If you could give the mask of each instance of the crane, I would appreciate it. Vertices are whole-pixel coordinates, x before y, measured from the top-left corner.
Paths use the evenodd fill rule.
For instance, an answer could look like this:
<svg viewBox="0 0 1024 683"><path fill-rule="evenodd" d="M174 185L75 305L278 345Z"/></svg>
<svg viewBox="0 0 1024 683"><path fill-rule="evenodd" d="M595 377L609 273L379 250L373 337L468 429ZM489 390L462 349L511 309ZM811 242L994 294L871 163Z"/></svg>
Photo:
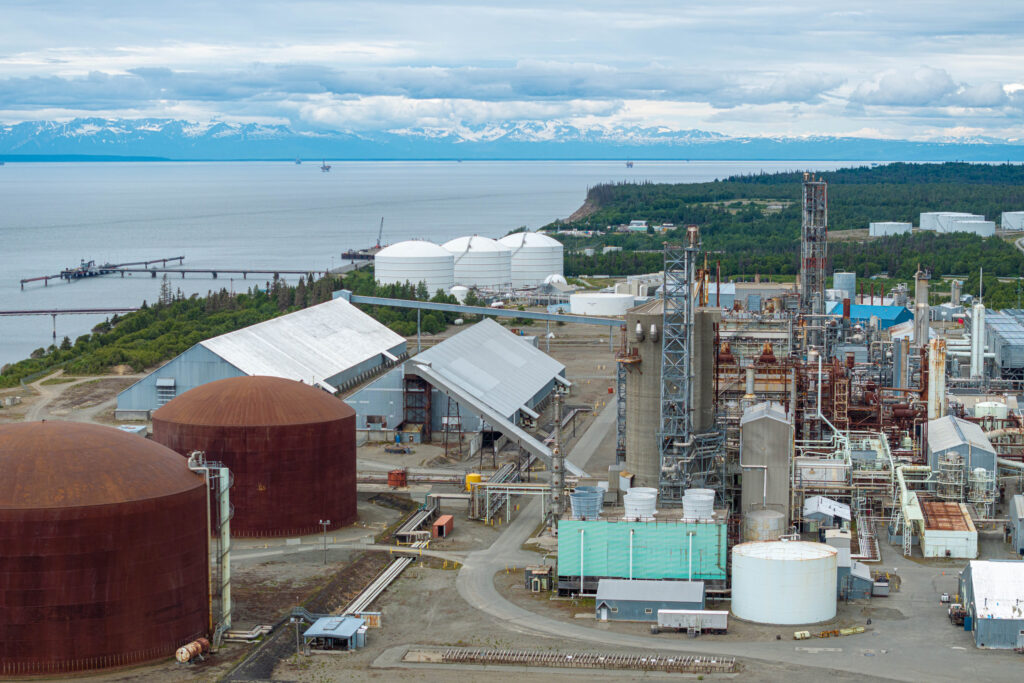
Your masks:
<svg viewBox="0 0 1024 683"><path fill-rule="evenodd" d="M376 243L376 248L379 249L381 248L381 244L382 236L383 231L384 217L381 218L380 226Z"/></svg>

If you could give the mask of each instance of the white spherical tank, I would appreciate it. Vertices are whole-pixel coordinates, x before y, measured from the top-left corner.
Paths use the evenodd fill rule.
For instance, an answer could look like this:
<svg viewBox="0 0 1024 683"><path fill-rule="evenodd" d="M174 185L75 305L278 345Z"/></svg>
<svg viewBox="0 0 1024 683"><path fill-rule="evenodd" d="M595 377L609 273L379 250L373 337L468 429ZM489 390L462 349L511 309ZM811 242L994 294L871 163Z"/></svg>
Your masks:
<svg viewBox="0 0 1024 683"><path fill-rule="evenodd" d="M764 510L754 510L745 515L743 522L743 542L760 541L778 541L786 530L785 514L776 510L762 509Z"/></svg>
<svg viewBox="0 0 1024 683"><path fill-rule="evenodd" d="M597 292L571 294L569 298L570 313L578 315L613 316L623 316L626 311L634 306L636 302L636 297L630 294L622 294Z"/></svg>
<svg viewBox="0 0 1024 683"><path fill-rule="evenodd" d="M418 240L410 240L397 243L383 249L375 255L374 263L375 279L382 284L402 284L408 281L413 284L423 281L432 296L438 289L448 292L453 286L454 257L449 251L434 243Z"/></svg>
<svg viewBox="0 0 1024 683"><path fill-rule="evenodd" d="M837 568L837 550L825 544L800 541L765 541L742 543L732 549L732 610L737 618L758 623L786 625L812 624L830 620L836 616Z"/></svg>
<svg viewBox="0 0 1024 683"><path fill-rule="evenodd" d="M510 248L492 239L475 235L456 238L441 245L454 256L454 279L459 285L496 289L508 289L512 287L511 252Z"/></svg>
<svg viewBox="0 0 1024 683"><path fill-rule="evenodd" d="M461 285L455 285L449 290L449 294L455 297L459 303L464 303L469 292L469 288Z"/></svg>
<svg viewBox="0 0 1024 683"><path fill-rule="evenodd" d="M511 250L511 267L513 288L539 286L550 274L564 275L564 246L557 240L539 233L523 231L503 237L497 241Z"/></svg>

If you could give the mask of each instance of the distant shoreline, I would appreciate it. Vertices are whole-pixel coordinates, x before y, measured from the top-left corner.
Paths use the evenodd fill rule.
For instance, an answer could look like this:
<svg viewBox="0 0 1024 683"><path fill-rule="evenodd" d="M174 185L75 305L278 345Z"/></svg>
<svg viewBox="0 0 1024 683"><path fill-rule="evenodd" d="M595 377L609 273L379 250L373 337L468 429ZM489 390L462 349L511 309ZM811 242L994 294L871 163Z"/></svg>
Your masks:
<svg viewBox="0 0 1024 683"><path fill-rule="evenodd" d="M215 163L273 162L294 164L294 158L267 157L243 158L176 158L153 156L125 155L40 154L24 155L0 153L0 163L63 163L76 162L87 163L110 162ZM465 159L452 157L416 158L372 157L343 159L327 157L325 160L335 164L346 163L435 163L439 162L452 163L583 163L592 162L625 163L622 158L592 157L569 157L561 158L539 157L486 157ZM802 163L883 164L896 162L917 163L944 163L950 160L940 159L917 160L895 159L880 159L860 160L840 158L776 158L772 157L702 158L633 158L637 174L642 173L644 163L739 163L743 162L786 163ZM997 164L1022 165L1024 161L1007 160L977 159L962 161L969 163L992 165ZM308 159L310 167L322 159Z"/></svg>

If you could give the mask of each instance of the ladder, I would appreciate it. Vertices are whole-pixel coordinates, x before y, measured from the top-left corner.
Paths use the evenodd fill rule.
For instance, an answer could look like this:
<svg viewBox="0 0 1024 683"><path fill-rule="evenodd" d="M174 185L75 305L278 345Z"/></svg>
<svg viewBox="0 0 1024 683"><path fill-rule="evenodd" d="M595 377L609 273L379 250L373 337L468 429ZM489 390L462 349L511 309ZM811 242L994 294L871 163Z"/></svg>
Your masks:
<svg viewBox="0 0 1024 683"><path fill-rule="evenodd" d="M909 522L910 521L903 517L903 553L905 557L910 557L912 553L912 528Z"/></svg>

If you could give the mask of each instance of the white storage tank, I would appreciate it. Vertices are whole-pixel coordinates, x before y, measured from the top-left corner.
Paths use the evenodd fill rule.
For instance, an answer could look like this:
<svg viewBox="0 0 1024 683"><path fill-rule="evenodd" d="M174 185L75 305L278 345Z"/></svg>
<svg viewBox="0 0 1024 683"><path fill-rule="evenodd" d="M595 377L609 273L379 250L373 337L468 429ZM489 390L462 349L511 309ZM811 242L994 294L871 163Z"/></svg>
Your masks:
<svg viewBox="0 0 1024 683"><path fill-rule="evenodd" d="M441 245L454 256L454 279L456 283L464 286L494 289L510 289L512 281L511 266L511 249L490 238L475 235L456 238Z"/></svg>
<svg viewBox="0 0 1024 683"><path fill-rule="evenodd" d="M1001 229L1017 231L1024 230L1024 211L1013 211L1011 212L1002 212L1001 217Z"/></svg>
<svg viewBox="0 0 1024 683"><path fill-rule="evenodd" d="M999 419L1006 419L1008 416L1008 407L1005 403L993 401L983 401L975 404L974 415L977 418L988 417L990 416Z"/></svg>
<svg viewBox="0 0 1024 683"><path fill-rule="evenodd" d="M985 237L989 237L995 235L995 225L994 221L989 221L978 218L958 218L949 221L945 226L944 232L951 233L963 232L975 234Z"/></svg>
<svg viewBox="0 0 1024 683"><path fill-rule="evenodd" d="M904 234L908 234L912 232L912 227L911 223L903 222L871 222L869 225L869 236L888 236Z"/></svg>
<svg viewBox="0 0 1024 683"><path fill-rule="evenodd" d="M835 618L837 608L837 550L825 544L800 541L765 541L741 543L732 549L732 610L737 618L758 623L786 625L814 624Z"/></svg>
<svg viewBox="0 0 1024 683"><path fill-rule="evenodd" d="M833 275L833 287L838 290L845 292L846 298L855 299L856 289L856 274L852 272L835 272Z"/></svg>
<svg viewBox="0 0 1024 683"><path fill-rule="evenodd" d="M374 262L375 279L381 284L396 284L425 282L431 295L435 294L438 289L447 292L453 287L454 256L447 250L440 246L430 242L419 240L410 240L396 243L383 249L375 255Z"/></svg>
<svg viewBox="0 0 1024 683"><path fill-rule="evenodd" d="M636 297L631 294L621 294L602 292L572 293L569 298L570 312L577 315L612 316L621 316L636 304Z"/></svg>
<svg viewBox="0 0 1024 683"><path fill-rule="evenodd" d="M761 509L749 512L744 516L742 537L744 542L769 541L778 541L786 530L785 514L777 510Z"/></svg>
<svg viewBox="0 0 1024 683"><path fill-rule="evenodd" d="M449 294L455 297L459 303L464 303L469 292L469 288L465 286L461 285L455 285L449 290Z"/></svg>
<svg viewBox="0 0 1024 683"><path fill-rule="evenodd" d="M560 241L539 233L523 231L503 237L497 241L511 250L512 287L534 287L543 283L546 277L553 274L564 275L564 247Z"/></svg>

